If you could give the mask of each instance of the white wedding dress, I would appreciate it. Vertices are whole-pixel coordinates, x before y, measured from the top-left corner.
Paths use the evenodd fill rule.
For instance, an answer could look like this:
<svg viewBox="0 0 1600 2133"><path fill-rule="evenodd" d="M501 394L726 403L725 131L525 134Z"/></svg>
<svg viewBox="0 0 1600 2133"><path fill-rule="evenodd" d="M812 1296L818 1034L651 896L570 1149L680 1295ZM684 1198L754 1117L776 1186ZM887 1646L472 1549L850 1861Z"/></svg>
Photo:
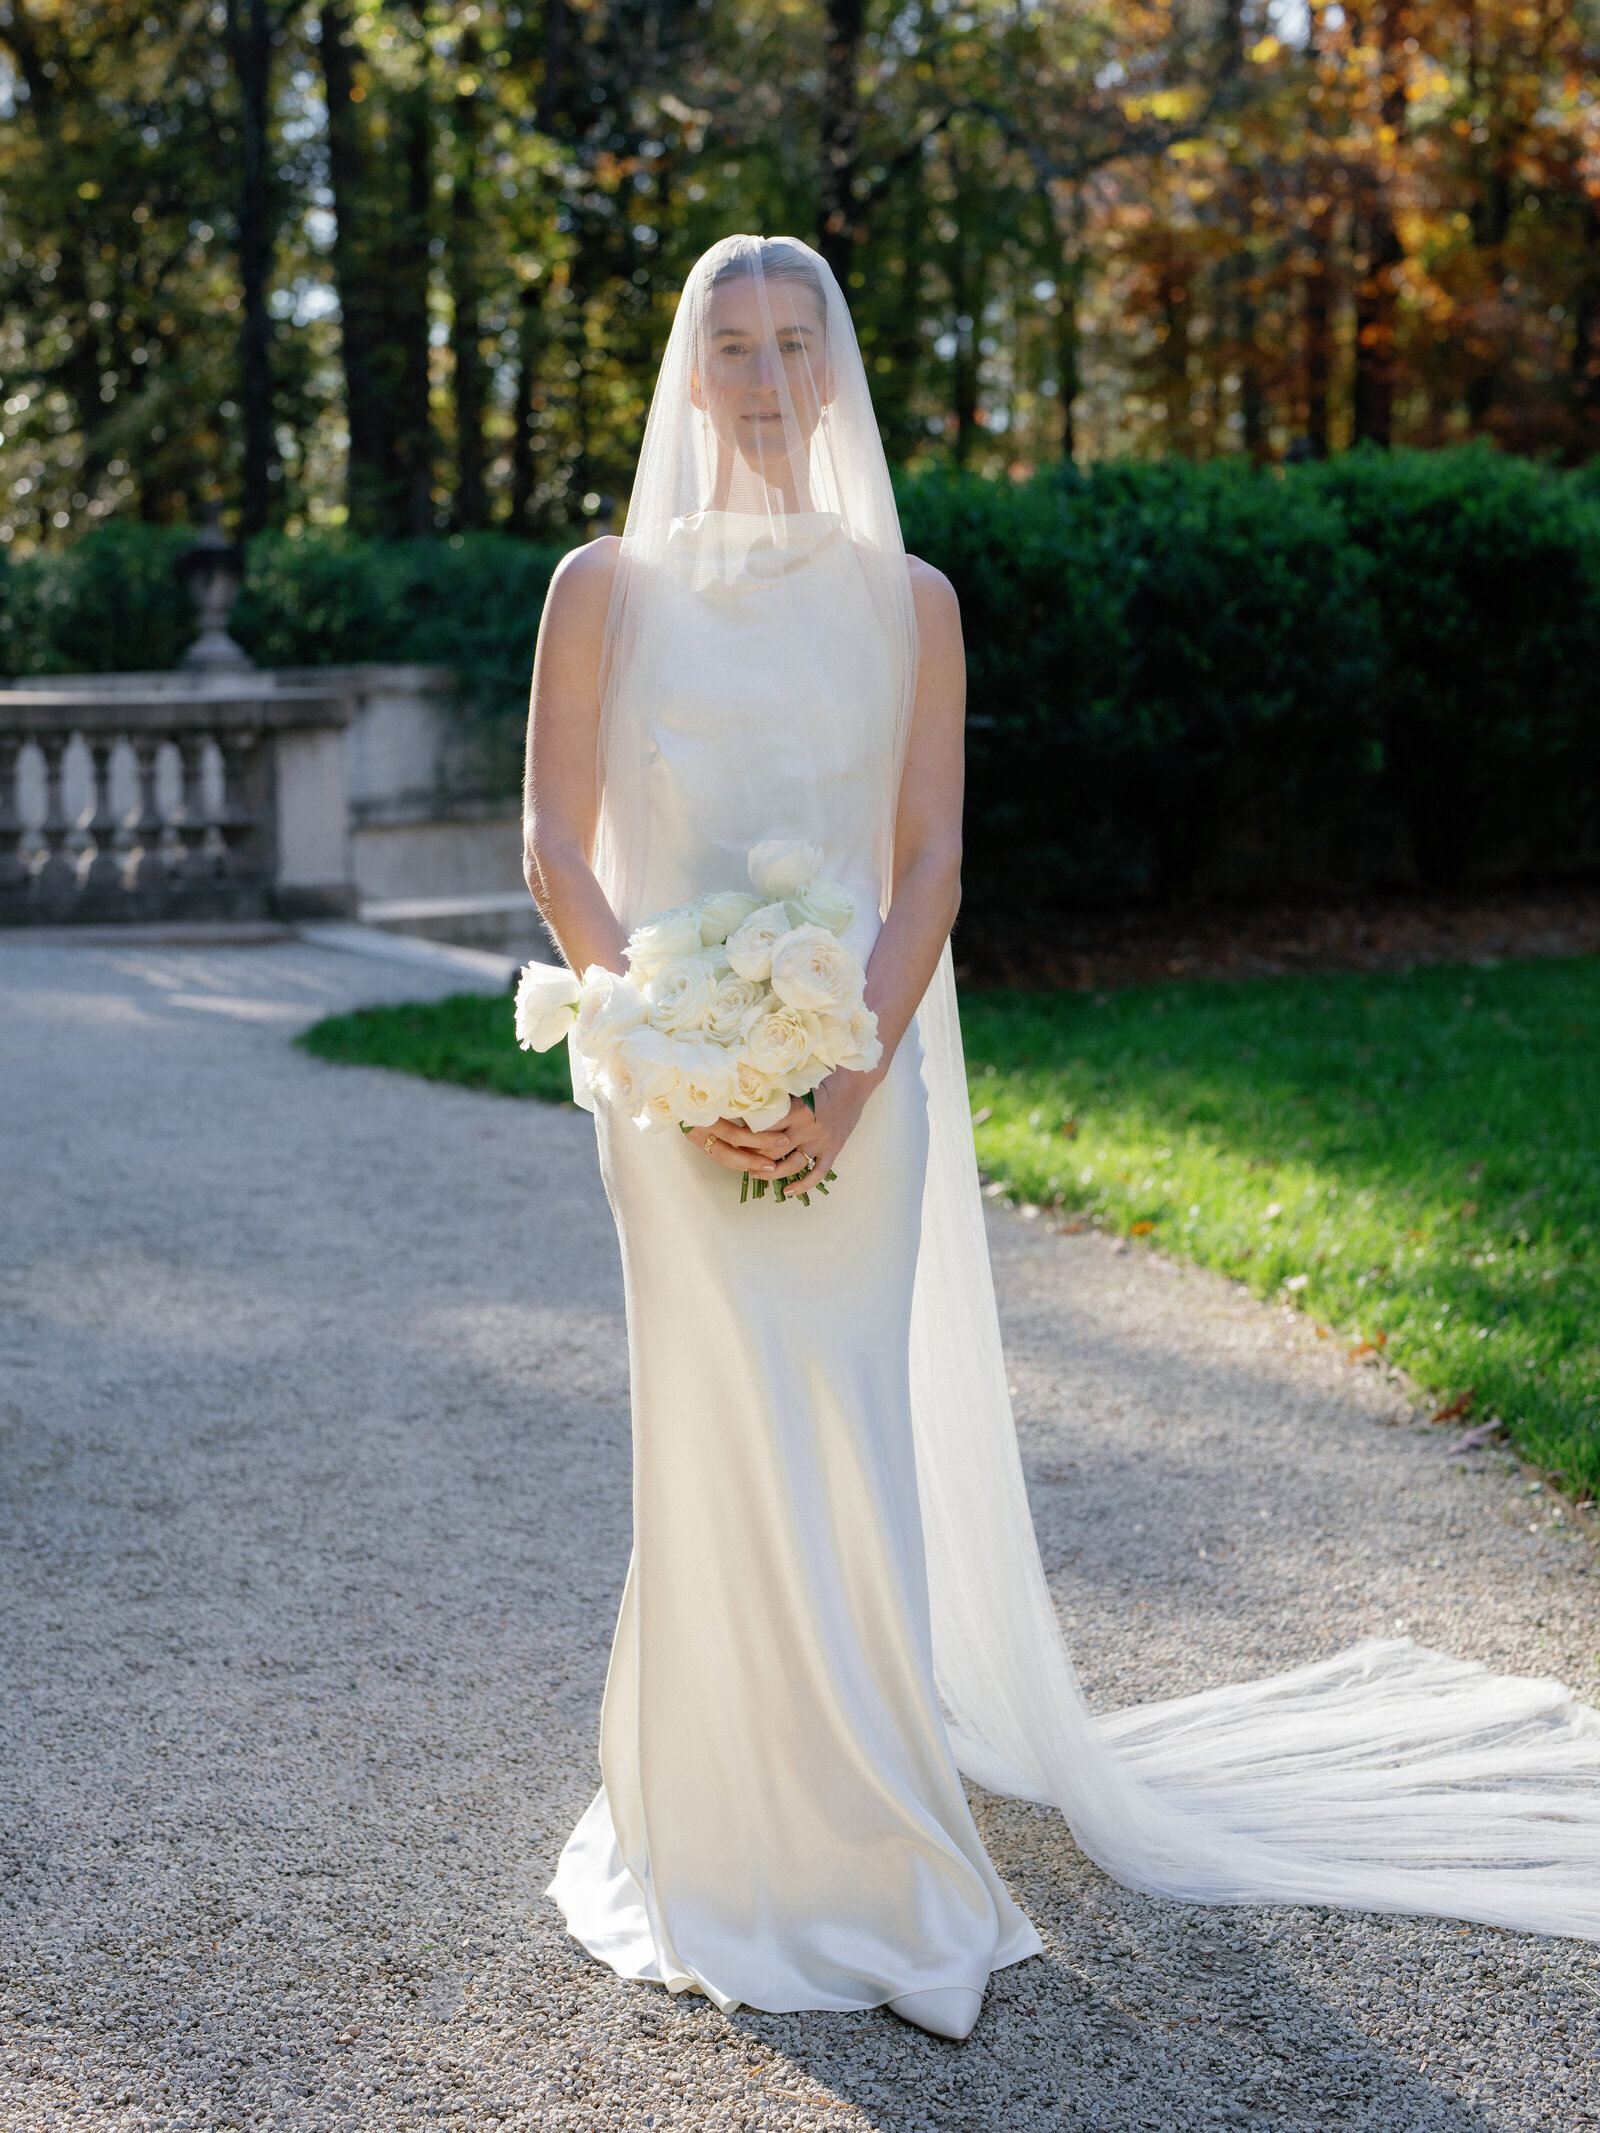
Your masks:
<svg viewBox="0 0 1600 2133"><path fill-rule="evenodd" d="M920 1046L912 1029L846 1148L837 1185L802 1208L740 1201L739 1182L677 1133L647 1134L602 1109L597 1118L602 1169L622 1248L634 1393L634 1551L604 1700L601 1791L564 1853L554 1890L577 1937L622 1973L772 2010L866 2007L915 1990L982 1986L994 1967L1038 1951L1039 1941L988 1862L964 1797L935 1689L910 1399L909 1340L928 1139ZM773 828L820 832L827 873L855 891L861 915L847 939L865 961L877 932L876 836L892 761L893 700L872 630L845 628L850 588L839 523L823 513L788 519L786 546L776 551L763 520L706 513L677 529L671 559L681 594L663 642L650 729L651 861L638 895L649 912L743 881L747 852ZM766 611L781 573L783 601L812 607L809 656L775 667L761 655ZM837 747L831 712L841 699L856 706L852 746ZM717 564L710 597L687 582L711 547ZM760 763L756 791L728 765ZM841 667L841 643L865 654Z"/></svg>
<svg viewBox="0 0 1600 2133"><path fill-rule="evenodd" d="M1554 1681L1507 1679L1400 1640L1366 1644L1290 1674L1094 1720L1082 1699L1038 1560L1006 1393L948 951L913 1026L841 1155L838 1185L804 1209L751 1201L682 1137L596 1114L602 1169L622 1248L633 1394L635 1543L604 1697L600 1791L566 1846L551 1890L575 1935L622 1975L773 2011L860 2008L943 1987L970 1990L1041 1945L984 1855L958 1777L1061 1808L1083 1850L1129 1886L1192 1901L1312 1902L1443 1914L1600 1939L1600 1717ZM694 384L712 358L706 305L720 274L754 275L770 330L774 244L739 237L713 249L691 275L661 370L606 629L596 872L624 924L742 879L750 847L774 835L811 838L861 906L851 941L866 958L879 925L916 657L910 598L891 492L847 311L821 260L810 271L827 304L814 433L779 384L792 449L809 456L812 510L783 510L762 490L707 511L717 463Z"/></svg>

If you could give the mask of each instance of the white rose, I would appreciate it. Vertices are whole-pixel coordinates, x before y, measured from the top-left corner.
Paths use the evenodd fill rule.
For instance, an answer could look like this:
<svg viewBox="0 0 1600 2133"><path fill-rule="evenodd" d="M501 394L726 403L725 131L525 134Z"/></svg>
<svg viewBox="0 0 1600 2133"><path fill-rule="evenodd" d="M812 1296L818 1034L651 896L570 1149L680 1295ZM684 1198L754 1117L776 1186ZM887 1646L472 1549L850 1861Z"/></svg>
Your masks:
<svg viewBox="0 0 1600 2133"><path fill-rule="evenodd" d="M820 871L824 856L821 848L808 842L791 839L772 839L757 845L749 854L748 869L752 885L764 898L778 900L793 894Z"/></svg>
<svg viewBox="0 0 1600 2133"><path fill-rule="evenodd" d="M603 1095L619 1109L641 1121L647 1107L670 1101L678 1082L678 1067L673 1040L647 1027L639 1027L619 1037L600 1063L596 1079Z"/></svg>
<svg viewBox="0 0 1600 2133"><path fill-rule="evenodd" d="M727 1115L739 1119L753 1131L766 1132L779 1125L788 1114L793 1099L789 1090L758 1070L748 1058L735 1056L732 1091Z"/></svg>
<svg viewBox="0 0 1600 2133"><path fill-rule="evenodd" d="M856 899L843 885L820 876L804 883L784 900L795 927L811 924L821 925L837 936L843 936L855 921L858 908Z"/></svg>
<svg viewBox="0 0 1600 2133"><path fill-rule="evenodd" d="M677 1118L691 1126L708 1126L727 1115L734 1087L734 1063L728 1052L717 1044L678 1040L674 1044L679 1077L673 1096Z"/></svg>
<svg viewBox="0 0 1600 2133"><path fill-rule="evenodd" d="M679 1126L679 1116L675 1092L650 1098L633 1116L633 1124L643 1132L660 1132Z"/></svg>
<svg viewBox="0 0 1600 2133"><path fill-rule="evenodd" d="M699 954L675 957L657 965L643 989L647 1018L653 1028L671 1034L700 1030L710 1012L717 986L717 974L712 964Z"/></svg>
<svg viewBox="0 0 1600 2133"><path fill-rule="evenodd" d="M632 973L637 978L647 977L654 968L668 959L693 953L702 946L699 914L694 907L685 906L658 913L637 927L629 938L626 951Z"/></svg>
<svg viewBox="0 0 1600 2133"><path fill-rule="evenodd" d="M762 898L745 891L728 890L712 892L700 898L695 907L699 917L701 943L708 947L719 946L762 904Z"/></svg>
<svg viewBox="0 0 1600 2133"><path fill-rule="evenodd" d="M745 1016L766 997L766 988L760 981L744 978L730 971L717 980L704 1024L705 1033L711 1040L724 1045L732 1044L740 1035Z"/></svg>
<svg viewBox="0 0 1600 2133"><path fill-rule="evenodd" d="M805 1094L821 1078L820 1063L814 1056L816 1028L813 1018L792 1007L775 1002L748 1017L744 1035L744 1055L755 1070L795 1095Z"/></svg>
<svg viewBox="0 0 1600 2133"><path fill-rule="evenodd" d="M585 972L576 1023L576 1041L579 1051L592 1061L601 1061L620 1038L643 1024L645 1017L645 1001L631 980L602 966L592 966Z"/></svg>
<svg viewBox="0 0 1600 2133"><path fill-rule="evenodd" d="M756 981L765 981L769 978L773 948L792 928L787 910L782 902L774 902L757 908L726 941L725 951L729 964L739 976Z"/></svg>
<svg viewBox="0 0 1600 2133"><path fill-rule="evenodd" d="M793 1008L843 1015L861 999L865 976L859 959L823 925L797 927L774 945L771 957L771 981L774 993Z"/></svg>
<svg viewBox="0 0 1600 2133"><path fill-rule="evenodd" d="M876 1016L862 1003L843 1015L821 1015L817 1017L816 1052L829 1067L862 1072L873 1072L882 1059L882 1047L877 1035Z"/></svg>
<svg viewBox="0 0 1600 2133"><path fill-rule="evenodd" d="M571 1032L583 987L577 977L565 967L532 962L522 968L515 999L515 1034L521 1048L542 1052L549 1050Z"/></svg>

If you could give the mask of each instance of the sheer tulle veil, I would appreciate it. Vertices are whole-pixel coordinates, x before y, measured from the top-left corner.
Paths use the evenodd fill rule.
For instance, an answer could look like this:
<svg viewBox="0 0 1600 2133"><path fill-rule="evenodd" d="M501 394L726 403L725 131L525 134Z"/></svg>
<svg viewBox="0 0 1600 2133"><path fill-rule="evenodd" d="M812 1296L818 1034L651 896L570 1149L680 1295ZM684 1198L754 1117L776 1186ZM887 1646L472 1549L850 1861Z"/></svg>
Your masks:
<svg viewBox="0 0 1600 2133"><path fill-rule="evenodd" d="M733 236L713 247L694 267L682 294L655 388L623 535L603 650L600 779L604 796L596 865L620 915L631 925L648 864L646 712L657 664L663 614L686 570L710 597L752 563L772 576L772 596L762 602L766 656L776 664L804 630L808 662L817 660L812 603L794 607L783 597L786 558L800 551L835 579L839 628L869 633L881 647L892 709L878 859L887 879L891 825L888 804L905 750L916 667L915 624L896 504L850 316L836 282L821 258L796 240ZM700 383L728 348L710 316L713 292L732 283L746 301L739 315L759 344L739 351L741 362L766 365L770 384L769 437L747 458L720 439ZM768 774L766 765L728 761L725 775L755 783ZM815 536L823 528L836 531L818 556ZM842 698L836 716L851 716Z"/></svg>
<svg viewBox="0 0 1600 2133"><path fill-rule="evenodd" d="M1555 1681L1501 1677L1405 1641L1369 1642L1279 1677L1097 1718L1086 1709L1039 1562L1012 1420L982 1214L949 950L918 1014L930 1115L930 1151L911 1343L918 1482L928 1562L937 1677L958 1764L986 1788L1058 1806L1084 1850L1123 1883L1198 1902L1305 1902L1454 1916L1538 1931L1600 1938L1600 1717ZM771 573L763 658L784 659L784 573L798 552L837 574L839 628L876 633L888 682L880 866L887 906L894 793L916 680L915 620L893 492L848 308L826 264L798 239L733 236L708 251L688 277L658 378L620 552L603 653L597 872L623 922L635 924L649 867L648 749L642 744L655 656L655 622L675 543L680 584L687 527L699 586L714 600L724 560ZM735 281L741 287L750 341L741 358L767 367L766 448L732 452L705 407L713 292ZM818 747L814 821L790 826L826 838L826 741ZM759 766L729 763L729 778L760 777Z"/></svg>

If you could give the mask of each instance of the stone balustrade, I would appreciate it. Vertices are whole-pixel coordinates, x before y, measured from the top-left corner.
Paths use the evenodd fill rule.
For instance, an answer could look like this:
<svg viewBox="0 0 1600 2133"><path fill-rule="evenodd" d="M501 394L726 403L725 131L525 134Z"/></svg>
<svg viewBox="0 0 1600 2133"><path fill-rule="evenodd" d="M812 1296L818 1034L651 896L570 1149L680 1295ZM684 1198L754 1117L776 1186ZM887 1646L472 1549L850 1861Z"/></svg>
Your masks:
<svg viewBox="0 0 1600 2133"><path fill-rule="evenodd" d="M284 685L281 677L243 673L230 677L128 676L74 677L0 688L0 924L328 917L355 909L346 789L346 729L358 706L348 691Z"/></svg>

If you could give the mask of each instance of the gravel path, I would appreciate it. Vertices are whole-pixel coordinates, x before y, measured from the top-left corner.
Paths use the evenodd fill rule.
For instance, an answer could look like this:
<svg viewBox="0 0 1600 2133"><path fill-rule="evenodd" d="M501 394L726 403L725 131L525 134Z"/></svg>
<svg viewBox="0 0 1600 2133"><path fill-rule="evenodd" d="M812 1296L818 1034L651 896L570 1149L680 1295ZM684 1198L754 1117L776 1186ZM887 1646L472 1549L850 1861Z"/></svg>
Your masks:
<svg viewBox="0 0 1600 2133"><path fill-rule="evenodd" d="M1600 1950L1479 1929L1304 1910L1208 1912L1128 1894L1087 1865L1053 1815L978 1795L986 1841L1046 1939L1045 1958L1001 1974L976 2038L955 2050L883 2015L734 2016L618 1982L566 1941L539 1891L591 1785L598 1692L628 1544L627 1420L618 1280L585 1117L306 1059L286 1039L321 1011L427 989L418 974L298 945L210 951L0 941L0 1077L6 1090L0 1208L0 1544L6 1853L0 1892L0 2129L493 2127L1116 2133L1148 2128L1562 2129L1600 2123ZM1104 1706L1269 1669L1393 1626L1496 1664L1600 1685L1589 1547L1495 1454L1448 1463L1439 1432L1396 1423L1405 1390L1217 1279L995 1211L993 1242L1042 1541L1091 1694Z"/></svg>

